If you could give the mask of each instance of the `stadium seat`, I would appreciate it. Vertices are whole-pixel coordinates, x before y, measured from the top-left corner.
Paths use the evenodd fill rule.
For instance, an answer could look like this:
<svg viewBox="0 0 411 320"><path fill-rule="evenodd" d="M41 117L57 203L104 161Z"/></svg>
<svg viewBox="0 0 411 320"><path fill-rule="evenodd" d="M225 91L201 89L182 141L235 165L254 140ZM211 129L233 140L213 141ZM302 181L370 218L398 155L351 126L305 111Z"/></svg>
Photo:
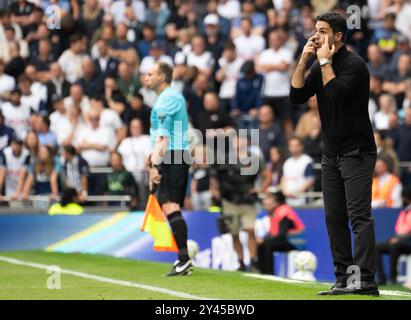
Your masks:
<svg viewBox="0 0 411 320"><path fill-rule="evenodd" d="M402 283L411 283L411 255L401 255L398 261L397 267L398 271L397 282ZM403 272L405 269L405 273Z"/></svg>

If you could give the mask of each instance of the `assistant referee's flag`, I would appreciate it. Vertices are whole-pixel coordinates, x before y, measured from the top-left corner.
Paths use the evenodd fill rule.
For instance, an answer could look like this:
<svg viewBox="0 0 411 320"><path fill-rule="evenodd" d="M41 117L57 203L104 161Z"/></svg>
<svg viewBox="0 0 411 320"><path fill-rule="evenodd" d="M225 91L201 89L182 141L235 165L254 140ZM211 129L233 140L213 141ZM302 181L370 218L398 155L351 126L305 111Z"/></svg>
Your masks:
<svg viewBox="0 0 411 320"><path fill-rule="evenodd" d="M164 251L179 252L173 235L166 219L155 196L152 194L150 194L146 208L142 226L141 225L141 230L149 233L153 236L154 240L153 249L157 251Z"/></svg>

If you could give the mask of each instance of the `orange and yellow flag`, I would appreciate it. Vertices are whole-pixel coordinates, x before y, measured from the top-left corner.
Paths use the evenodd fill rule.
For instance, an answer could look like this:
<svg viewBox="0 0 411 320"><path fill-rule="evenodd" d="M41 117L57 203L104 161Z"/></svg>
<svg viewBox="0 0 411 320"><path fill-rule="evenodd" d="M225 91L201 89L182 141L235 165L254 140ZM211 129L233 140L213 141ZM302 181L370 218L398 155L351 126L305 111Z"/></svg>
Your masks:
<svg viewBox="0 0 411 320"><path fill-rule="evenodd" d="M150 194L146 208L142 226L141 227L141 231L148 232L152 235L154 239L154 243L153 248L157 251L164 251L179 252L173 235L171 231L167 221L155 196Z"/></svg>

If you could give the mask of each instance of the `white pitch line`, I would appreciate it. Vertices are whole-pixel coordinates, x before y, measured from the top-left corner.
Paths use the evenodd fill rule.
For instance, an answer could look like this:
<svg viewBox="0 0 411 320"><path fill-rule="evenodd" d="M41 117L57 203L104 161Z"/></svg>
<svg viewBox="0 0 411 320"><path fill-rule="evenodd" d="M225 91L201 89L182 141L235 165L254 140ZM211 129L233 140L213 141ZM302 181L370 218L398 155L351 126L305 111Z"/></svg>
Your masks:
<svg viewBox="0 0 411 320"><path fill-rule="evenodd" d="M213 298L202 297L190 294L169 289L142 284L134 282L114 279L76 271L60 268L61 273L76 276L82 278L89 279L101 282L119 285L127 287L133 287L154 292L165 294L181 298L195 300L217 300ZM16 259L3 256L0 256L0 261L6 262L12 264L25 266L35 268L47 270L50 266L42 264L26 261Z"/></svg>
<svg viewBox="0 0 411 320"><path fill-rule="evenodd" d="M285 278L280 277L271 275L250 274L244 273L243 275L247 277L262 279L262 280L275 281L287 283L300 284L311 284L332 285L332 283L324 282L303 281ZM379 291L381 295L395 296L410 297L411 299L411 293L403 291L385 290L379 290Z"/></svg>

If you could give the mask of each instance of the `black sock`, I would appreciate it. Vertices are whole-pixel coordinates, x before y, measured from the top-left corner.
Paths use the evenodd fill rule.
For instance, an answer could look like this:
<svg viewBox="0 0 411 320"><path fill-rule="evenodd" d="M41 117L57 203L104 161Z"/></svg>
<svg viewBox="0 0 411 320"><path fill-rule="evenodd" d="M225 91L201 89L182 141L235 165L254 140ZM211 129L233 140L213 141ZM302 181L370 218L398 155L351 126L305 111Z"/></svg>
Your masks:
<svg viewBox="0 0 411 320"><path fill-rule="evenodd" d="M180 211L177 211L172 213L167 217L171 226L176 243L179 250L179 259L181 262L185 262L189 260L188 252L187 247L187 226L185 221Z"/></svg>

